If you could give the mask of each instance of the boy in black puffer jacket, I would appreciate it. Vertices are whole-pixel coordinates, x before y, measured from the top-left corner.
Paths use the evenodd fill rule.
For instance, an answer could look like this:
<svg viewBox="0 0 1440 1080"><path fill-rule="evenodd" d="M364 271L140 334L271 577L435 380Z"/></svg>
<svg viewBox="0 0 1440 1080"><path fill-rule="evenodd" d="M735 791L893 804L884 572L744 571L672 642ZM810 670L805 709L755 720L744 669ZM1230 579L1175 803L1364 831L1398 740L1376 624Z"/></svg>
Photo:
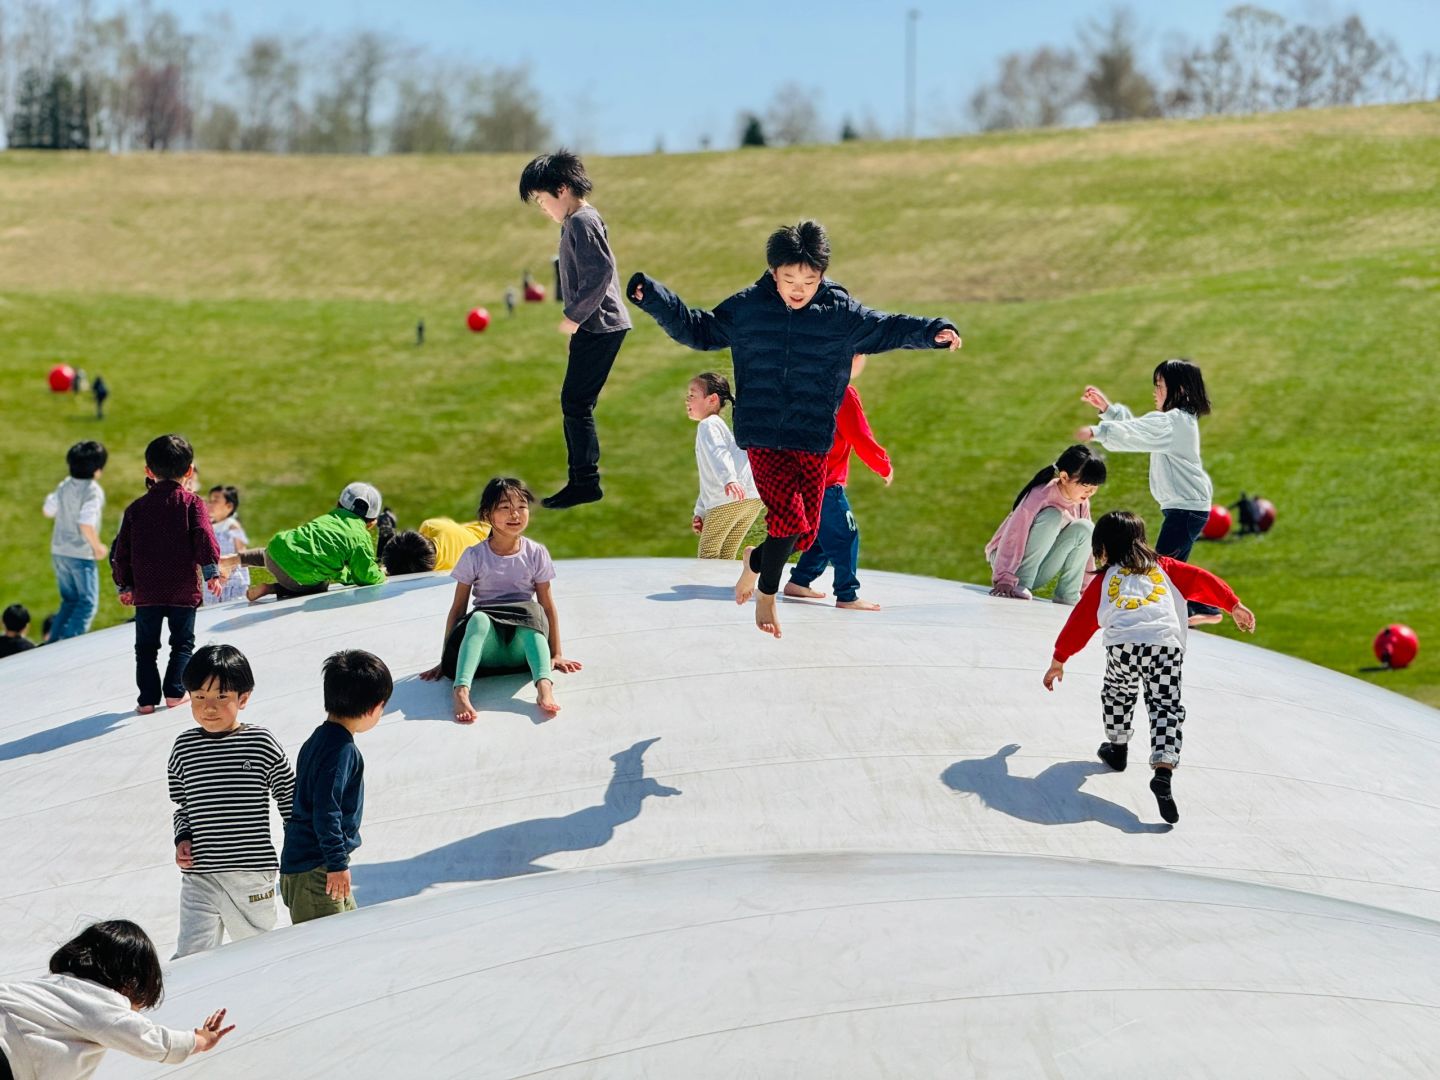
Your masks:
<svg viewBox="0 0 1440 1080"><path fill-rule="evenodd" d="M745 564L735 590L737 604L744 604L759 586L755 619L760 630L781 637L775 604L782 570L792 551L808 549L818 530L825 483L825 460L834 438L836 414L849 381L852 356L902 349L960 348L961 338L949 320L885 313L866 308L824 274L830 262L830 246L822 225L809 220L774 231L767 243L768 271L754 284L721 302L713 311L689 308L664 286L639 272L627 284L626 294L680 344L702 351L731 349L735 375L734 434L739 445L747 451L759 493L767 509L767 540L745 551Z"/></svg>

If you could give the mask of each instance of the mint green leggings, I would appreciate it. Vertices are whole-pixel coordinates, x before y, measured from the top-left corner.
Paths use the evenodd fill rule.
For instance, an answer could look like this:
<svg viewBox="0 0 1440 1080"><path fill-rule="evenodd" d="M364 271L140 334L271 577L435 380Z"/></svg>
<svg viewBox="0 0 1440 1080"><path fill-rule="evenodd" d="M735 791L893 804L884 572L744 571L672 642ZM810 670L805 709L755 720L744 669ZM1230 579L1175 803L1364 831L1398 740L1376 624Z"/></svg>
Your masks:
<svg viewBox="0 0 1440 1080"><path fill-rule="evenodd" d="M469 688L478 667L506 669L527 665L535 682L552 679L551 657L548 640L531 627L514 627L509 643L504 643L489 617L477 610L469 618L457 659L454 686Z"/></svg>

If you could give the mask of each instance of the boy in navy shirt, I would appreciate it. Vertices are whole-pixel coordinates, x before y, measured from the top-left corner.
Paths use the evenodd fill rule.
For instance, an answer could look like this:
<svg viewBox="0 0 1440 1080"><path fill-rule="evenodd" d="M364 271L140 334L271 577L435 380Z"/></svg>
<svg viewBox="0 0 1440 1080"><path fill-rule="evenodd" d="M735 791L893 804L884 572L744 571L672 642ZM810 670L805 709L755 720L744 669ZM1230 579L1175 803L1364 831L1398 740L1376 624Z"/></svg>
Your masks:
<svg viewBox="0 0 1440 1080"><path fill-rule="evenodd" d="M392 676L384 662L371 653L356 649L333 653L323 664L324 702L328 717L305 742L297 759L293 809L286 826L280 865L281 895L295 924L357 908L351 893L350 854L361 845L360 829L364 798L364 762L353 737L376 727L393 690Z"/></svg>

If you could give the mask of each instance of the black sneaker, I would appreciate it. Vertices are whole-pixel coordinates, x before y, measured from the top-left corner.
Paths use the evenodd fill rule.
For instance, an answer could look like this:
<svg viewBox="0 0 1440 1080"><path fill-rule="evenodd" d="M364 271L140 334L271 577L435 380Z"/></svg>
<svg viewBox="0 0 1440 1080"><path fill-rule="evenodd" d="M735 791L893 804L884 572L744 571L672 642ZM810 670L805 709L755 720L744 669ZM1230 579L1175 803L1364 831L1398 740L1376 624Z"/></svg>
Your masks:
<svg viewBox="0 0 1440 1080"><path fill-rule="evenodd" d="M1127 765L1128 753L1128 744L1106 742L1099 747L1097 754L1098 758L1115 771L1124 771Z"/></svg>
<svg viewBox="0 0 1440 1080"><path fill-rule="evenodd" d="M568 484L558 492L542 500L542 506L548 509L564 509L583 504L600 501L604 495L598 483L585 485Z"/></svg>
<svg viewBox="0 0 1440 1080"><path fill-rule="evenodd" d="M1155 796L1160 814L1164 821L1171 824L1177 823L1179 819L1179 813L1177 805L1172 795L1170 770L1166 769L1156 770L1154 776L1149 784L1150 789Z"/></svg>

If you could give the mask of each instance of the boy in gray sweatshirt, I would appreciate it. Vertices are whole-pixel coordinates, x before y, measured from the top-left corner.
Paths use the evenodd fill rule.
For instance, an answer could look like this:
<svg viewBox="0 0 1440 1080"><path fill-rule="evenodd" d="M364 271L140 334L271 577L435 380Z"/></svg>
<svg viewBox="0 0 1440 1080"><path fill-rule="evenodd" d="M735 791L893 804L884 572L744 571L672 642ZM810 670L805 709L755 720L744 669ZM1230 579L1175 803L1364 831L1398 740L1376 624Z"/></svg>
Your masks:
<svg viewBox="0 0 1440 1080"><path fill-rule="evenodd" d="M46 640L55 641L84 634L89 630L99 605L99 561L108 558L108 548L99 538L105 496L98 480L108 459L107 449L97 441L85 441L73 445L67 453L68 476L46 497L43 507L45 516L54 520L50 552L62 603Z"/></svg>
<svg viewBox="0 0 1440 1080"><path fill-rule="evenodd" d="M538 156L524 168L518 187L522 202L534 201L547 216L560 224L559 281L565 312L558 329L569 337L569 359L560 397L568 458L569 480L561 490L541 501L546 508L561 509L602 499L598 465L600 452L594 416L595 405L632 323L621 299L617 268L602 217L586 200L593 186L579 157L561 148L555 154Z"/></svg>

